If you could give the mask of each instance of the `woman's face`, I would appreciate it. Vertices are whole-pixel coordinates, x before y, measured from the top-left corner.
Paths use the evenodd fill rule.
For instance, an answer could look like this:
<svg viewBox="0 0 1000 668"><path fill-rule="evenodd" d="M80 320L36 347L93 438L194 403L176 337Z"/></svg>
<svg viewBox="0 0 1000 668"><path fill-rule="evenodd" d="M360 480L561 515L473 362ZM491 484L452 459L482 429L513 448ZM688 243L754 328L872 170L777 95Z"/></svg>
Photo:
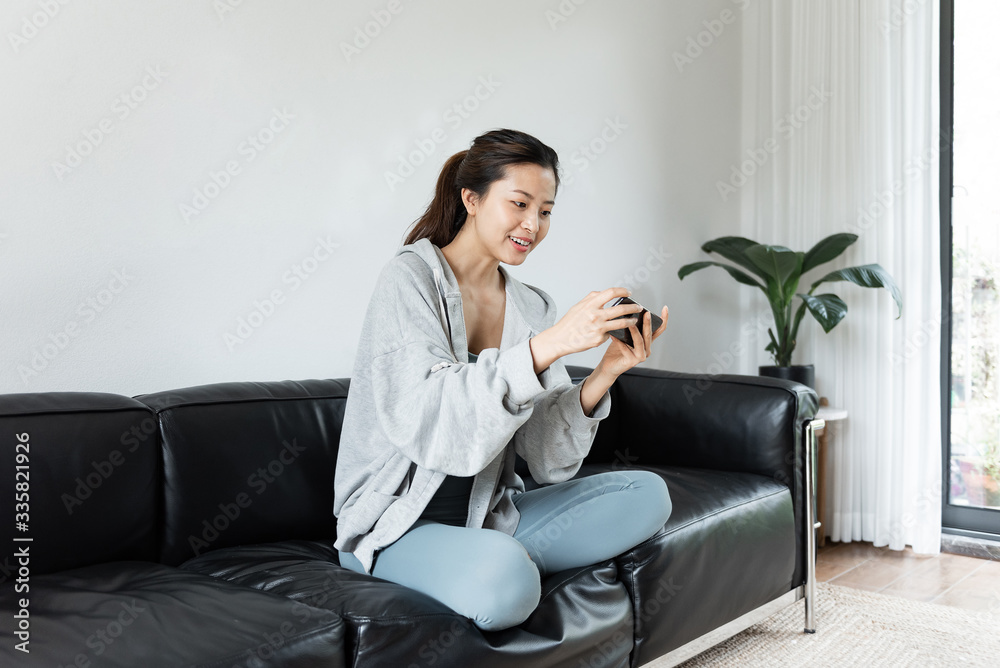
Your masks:
<svg viewBox="0 0 1000 668"><path fill-rule="evenodd" d="M469 217L467 224L474 219L474 229L480 240L500 261L515 265L522 263L527 255L542 241L547 233L556 190L555 176L552 169L533 164L508 165L505 178L493 183L484 197L480 200L469 189L463 189L462 195ZM520 244L512 238L520 240L527 245Z"/></svg>

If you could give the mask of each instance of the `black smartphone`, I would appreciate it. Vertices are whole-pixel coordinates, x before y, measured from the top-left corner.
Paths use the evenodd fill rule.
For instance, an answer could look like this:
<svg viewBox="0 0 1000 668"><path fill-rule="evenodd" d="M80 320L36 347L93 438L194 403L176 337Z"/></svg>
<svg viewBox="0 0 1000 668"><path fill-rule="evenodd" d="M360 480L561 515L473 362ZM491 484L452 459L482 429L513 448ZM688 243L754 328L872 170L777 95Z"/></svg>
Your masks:
<svg viewBox="0 0 1000 668"><path fill-rule="evenodd" d="M620 329L612 330L607 333L620 340L630 347L634 347L630 330L626 327ZM637 313L631 313L620 316L614 319L637 317L638 321L636 325L640 335L644 335L643 329L645 314L648 311L644 306L642 311ZM663 320L654 313L650 312L652 332L655 332L662 324ZM638 304L629 297L620 297L613 301L608 308L623 304Z"/></svg>

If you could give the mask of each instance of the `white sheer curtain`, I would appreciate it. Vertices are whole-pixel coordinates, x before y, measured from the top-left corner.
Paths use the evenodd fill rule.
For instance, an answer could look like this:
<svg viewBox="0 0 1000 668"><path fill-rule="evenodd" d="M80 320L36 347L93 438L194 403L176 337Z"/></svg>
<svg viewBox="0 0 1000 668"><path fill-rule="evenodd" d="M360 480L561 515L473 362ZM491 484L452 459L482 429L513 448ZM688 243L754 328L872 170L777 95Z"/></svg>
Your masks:
<svg viewBox="0 0 1000 668"><path fill-rule="evenodd" d="M847 317L827 335L808 313L800 329L793 364L815 363L817 392L850 415L832 426L827 465L827 511L822 519L834 541L865 541L899 550L910 544L917 553L938 553L941 533L940 286L938 191L938 2L934 0L772 0L749 4L744 14L743 161L729 177L741 197L743 237L804 251L829 234L852 231L860 237L842 256L804 276L799 292L832 269L879 262L895 279L904 296L901 319L887 290L863 288L847 282L825 284L818 292L834 292L849 305ZM741 373L757 373L757 364L773 364L764 349L768 341L766 327L747 327ZM755 322L766 305L760 292L745 288L743 322ZM733 194L720 186L720 197Z"/></svg>

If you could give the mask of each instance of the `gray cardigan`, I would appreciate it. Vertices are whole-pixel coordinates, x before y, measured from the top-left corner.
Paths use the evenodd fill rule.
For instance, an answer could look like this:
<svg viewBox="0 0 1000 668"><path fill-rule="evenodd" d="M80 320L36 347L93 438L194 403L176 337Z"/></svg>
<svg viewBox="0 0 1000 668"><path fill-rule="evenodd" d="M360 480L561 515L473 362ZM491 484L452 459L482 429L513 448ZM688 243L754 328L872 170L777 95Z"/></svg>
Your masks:
<svg viewBox="0 0 1000 668"><path fill-rule="evenodd" d="M511 497L525 487L514 469L516 452L525 459L532 477L541 484L564 481L575 475L593 442L600 421L610 413L610 394L606 391L588 418L583 412L580 400L581 384L573 385L561 359L536 376L528 339L556 323L557 307L546 292L516 280L500 265L505 280L506 304L501 346L482 350L475 364L469 362L461 292L450 266L439 248L424 238L403 246L381 271L365 315L346 404L336 468L334 514L338 519L336 549L353 553L370 573L375 551L393 543L414 524L446 476L475 476L466 526L497 529L512 536L520 518Z"/></svg>

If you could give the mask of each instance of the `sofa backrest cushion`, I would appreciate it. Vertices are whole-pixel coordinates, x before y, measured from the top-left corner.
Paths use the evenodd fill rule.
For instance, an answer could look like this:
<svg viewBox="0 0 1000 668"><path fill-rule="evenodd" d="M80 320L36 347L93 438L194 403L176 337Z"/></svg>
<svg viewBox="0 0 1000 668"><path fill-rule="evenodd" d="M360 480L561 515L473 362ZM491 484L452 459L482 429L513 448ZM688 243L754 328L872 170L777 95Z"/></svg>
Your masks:
<svg viewBox="0 0 1000 668"><path fill-rule="evenodd" d="M632 368L618 378L611 389L612 401L611 413L601 424L587 459L588 463L615 463L624 468L654 464L756 473L781 482L794 491L802 426L817 410L816 392L803 385L777 378L720 374L708 376L646 368ZM567 367L571 374L580 372L578 367Z"/></svg>
<svg viewBox="0 0 1000 668"><path fill-rule="evenodd" d="M293 539L335 539L336 518L332 515L336 458L349 384L348 379L268 382L237 382L206 385L134 397L150 407L158 416L163 452L164 480L164 505L161 561L174 566L205 552L228 546Z"/></svg>
<svg viewBox="0 0 1000 668"><path fill-rule="evenodd" d="M25 565L32 576L114 560L157 560L157 530L160 454L155 416L148 407L128 397L103 393L77 392L0 394L0 433L3 455L0 459L0 496L6 535L30 540L5 542L0 549L0 582L16 579L20 565Z"/></svg>

